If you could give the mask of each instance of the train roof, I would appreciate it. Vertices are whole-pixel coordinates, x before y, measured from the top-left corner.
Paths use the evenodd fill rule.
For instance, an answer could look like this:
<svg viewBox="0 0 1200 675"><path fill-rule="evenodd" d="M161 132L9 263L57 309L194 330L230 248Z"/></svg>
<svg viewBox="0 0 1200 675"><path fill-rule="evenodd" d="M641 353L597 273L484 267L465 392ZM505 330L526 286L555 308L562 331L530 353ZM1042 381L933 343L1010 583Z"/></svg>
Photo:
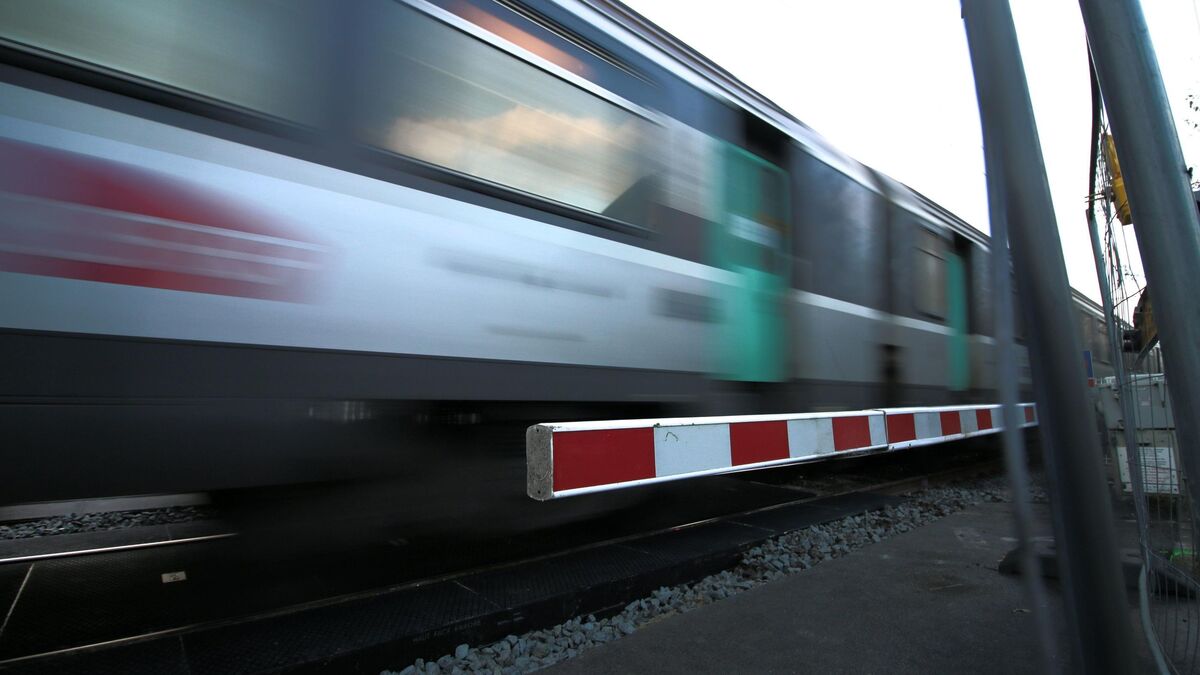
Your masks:
<svg viewBox="0 0 1200 675"><path fill-rule="evenodd" d="M591 20L609 23L626 35L625 43L688 82L712 95L736 104L785 132L818 158L870 188L879 191L883 181L902 207L940 223L982 246L987 246L987 235L916 190L864 164L844 153L817 132L776 103L751 87L722 67L618 0L559 0L560 4ZM642 45L631 43L628 37L632 37L654 51L650 54Z"/></svg>
<svg viewBox="0 0 1200 675"><path fill-rule="evenodd" d="M898 205L943 226L986 250L990 245L990 236L920 192L880 171L875 170L844 153L817 132L773 101L739 79L734 75L619 0L556 0L561 6L605 28L628 46L703 91L747 110L786 133L817 158L871 189L888 193ZM1094 315L1102 312L1099 304L1071 287L1073 299ZM1200 190L1196 197L1200 205Z"/></svg>
<svg viewBox="0 0 1200 675"><path fill-rule="evenodd" d="M821 135L770 99L747 85L731 73L618 0L555 0L563 7L602 28L629 47L693 86L717 98L737 105L787 134L816 157L873 190L880 191L875 178L876 172L838 149Z"/></svg>
<svg viewBox="0 0 1200 675"><path fill-rule="evenodd" d="M929 211L943 224L950 229L960 234L970 241L986 249L990 244L990 237L977 228L923 194L906 185L904 187Z"/></svg>
<svg viewBox="0 0 1200 675"><path fill-rule="evenodd" d="M1071 288L1072 297L1075 303L1094 317L1102 319L1104 315L1102 306L1095 301L1074 288Z"/></svg>

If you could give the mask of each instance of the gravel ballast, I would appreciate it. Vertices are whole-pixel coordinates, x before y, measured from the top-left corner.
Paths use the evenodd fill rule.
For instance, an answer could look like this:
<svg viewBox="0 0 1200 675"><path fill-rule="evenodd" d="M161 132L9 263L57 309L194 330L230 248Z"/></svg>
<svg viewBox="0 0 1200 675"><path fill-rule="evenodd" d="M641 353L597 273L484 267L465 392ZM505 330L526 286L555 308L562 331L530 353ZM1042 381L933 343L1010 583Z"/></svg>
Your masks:
<svg viewBox="0 0 1200 675"><path fill-rule="evenodd" d="M118 529L131 527L180 523L209 518L213 515L212 508L203 506L176 506L165 508L82 514L73 514L0 524L0 540L7 540Z"/></svg>
<svg viewBox="0 0 1200 675"><path fill-rule="evenodd" d="M412 664L383 674L394 675L489 673L511 675L535 670L572 658L584 651L618 639L651 622L710 604L754 587L809 568L829 559L846 555L865 546L914 529L978 503L1008 501L1008 491L1003 478L988 478L950 487L930 488L913 493L901 504L792 532L769 540L746 551L738 565L692 583L658 589L649 596L630 602L622 611L608 618L576 617L554 627L516 635L479 647L460 644L452 653L433 660L418 659ZM1040 502L1045 496L1035 489L1033 499Z"/></svg>

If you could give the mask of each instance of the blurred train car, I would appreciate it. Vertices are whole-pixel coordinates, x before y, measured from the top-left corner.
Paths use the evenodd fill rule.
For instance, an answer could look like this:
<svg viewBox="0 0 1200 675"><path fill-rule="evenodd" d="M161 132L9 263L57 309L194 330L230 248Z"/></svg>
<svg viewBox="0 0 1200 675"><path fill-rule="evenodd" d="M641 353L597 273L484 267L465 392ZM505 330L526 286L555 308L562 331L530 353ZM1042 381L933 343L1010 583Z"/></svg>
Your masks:
<svg viewBox="0 0 1200 675"><path fill-rule="evenodd" d="M992 309L986 237L921 195L845 156L797 120L667 34L612 0L329 0L47 0L0 4L0 416L3 503L109 495L221 489L385 475L406 476L415 488L485 505L491 495L524 499L520 441L524 424L555 419L818 410L994 401ZM1094 323L1096 310L1080 297L1082 321Z"/></svg>

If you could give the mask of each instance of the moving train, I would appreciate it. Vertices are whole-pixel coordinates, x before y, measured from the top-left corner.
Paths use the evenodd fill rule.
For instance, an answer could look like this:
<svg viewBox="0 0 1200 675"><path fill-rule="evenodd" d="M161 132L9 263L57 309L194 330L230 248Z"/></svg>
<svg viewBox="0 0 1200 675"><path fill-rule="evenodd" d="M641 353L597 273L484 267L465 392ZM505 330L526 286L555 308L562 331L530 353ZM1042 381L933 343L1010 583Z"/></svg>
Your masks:
<svg viewBox="0 0 1200 675"><path fill-rule="evenodd" d="M987 237L924 196L843 154L805 125L616 0L322 0L282 1L47 0L0 4L0 400L2 503L289 484L395 473L424 488L482 500L484 482L523 499L520 435L526 423L559 419L780 412L995 401ZM1079 316L1100 369L1108 353L1097 307L1077 294Z"/></svg>

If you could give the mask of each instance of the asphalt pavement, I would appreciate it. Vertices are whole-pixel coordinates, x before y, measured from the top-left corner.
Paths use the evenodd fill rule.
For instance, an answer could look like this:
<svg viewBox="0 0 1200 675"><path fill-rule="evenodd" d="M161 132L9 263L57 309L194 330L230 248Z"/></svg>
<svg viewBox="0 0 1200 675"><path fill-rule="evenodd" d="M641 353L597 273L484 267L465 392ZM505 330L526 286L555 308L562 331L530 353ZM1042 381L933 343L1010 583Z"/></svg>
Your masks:
<svg viewBox="0 0 1200 675"><path fill-rule="evenodd" d="M655 672L660 673L1017 673L1038 671L1034 618L1019 577L999 573L999 562L1013 546L1011 504L984 503L805 571L684 614L672 616L552 668L554 675ZM1066 649L1060 589L1050 581L1047 606L1036 610L1050 613L1060 651ZM1050 535L1048 508L1038 504L1038 535ZM1066 654L1057 655L1058 671L1070 672Z"/></svg>

